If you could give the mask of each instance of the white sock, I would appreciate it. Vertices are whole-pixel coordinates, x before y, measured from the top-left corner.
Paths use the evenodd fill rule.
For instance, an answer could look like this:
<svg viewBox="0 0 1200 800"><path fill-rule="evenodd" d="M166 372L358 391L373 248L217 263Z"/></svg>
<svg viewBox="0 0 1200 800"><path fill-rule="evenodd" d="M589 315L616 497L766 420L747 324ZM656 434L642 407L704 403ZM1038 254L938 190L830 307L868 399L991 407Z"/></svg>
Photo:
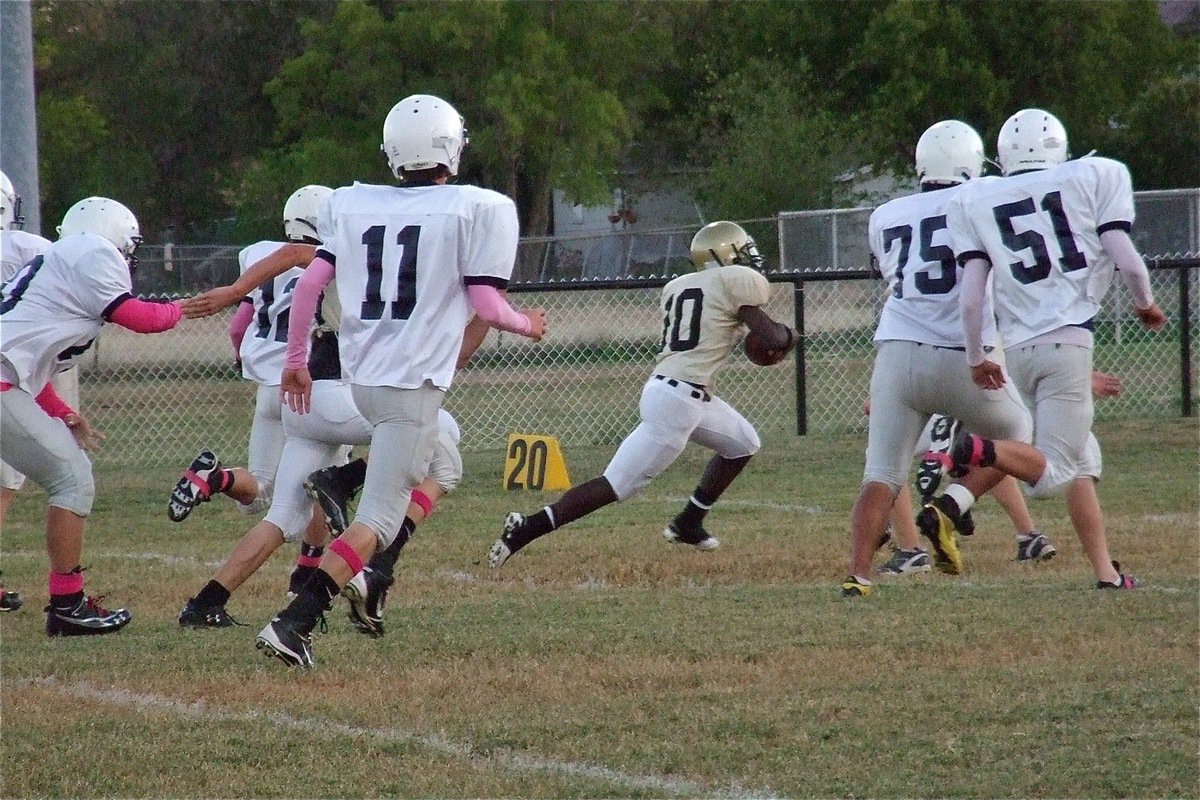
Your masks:
<svg viewBox="0 0 1200 800"><path fill-rule="evenodd" d="M959 510L959 515L964 514L971 509L975 501L974 495L963 485L959 483L953 483L946 488L944 494L948 496L954 500Z"/></svg>

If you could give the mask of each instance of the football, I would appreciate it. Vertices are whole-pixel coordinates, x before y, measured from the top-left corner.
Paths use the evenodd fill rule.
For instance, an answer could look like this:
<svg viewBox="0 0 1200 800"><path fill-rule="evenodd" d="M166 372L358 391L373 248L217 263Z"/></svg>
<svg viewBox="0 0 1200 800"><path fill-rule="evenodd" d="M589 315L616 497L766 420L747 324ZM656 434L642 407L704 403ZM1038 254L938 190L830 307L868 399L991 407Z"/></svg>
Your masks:
<svg viewBox="0 0 1200 800"><path fill-rule="evenodd" d="M789 348L771 349L762 337L751 331L746 336L744 340L744 348L747 358L753 363L760 366L768 366L776 364L783 360L789 352Z"/></svg>

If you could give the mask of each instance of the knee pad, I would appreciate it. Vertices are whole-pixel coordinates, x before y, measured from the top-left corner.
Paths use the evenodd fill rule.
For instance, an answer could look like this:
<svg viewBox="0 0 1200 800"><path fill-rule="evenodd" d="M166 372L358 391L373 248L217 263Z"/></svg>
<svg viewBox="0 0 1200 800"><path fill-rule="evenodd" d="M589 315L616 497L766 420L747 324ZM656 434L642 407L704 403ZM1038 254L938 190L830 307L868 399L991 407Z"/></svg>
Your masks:
<svg viewBox="0 0 1200 800"><path fill-rule="evenodd" d="M21 473L3 461L0 461L0 488L15 491L21 489L25 481L25 476Z"/></svg>
<svg viewBox="0 0 1200 800"><path fill-rule="evenodd" d="M299 515L292 517L287 515L273 515L269 511L264 520L278 527L285 543L293 543L300 540L307 529L307 518L302 521ZM283 520L276 517L283 516Z"/></svg>
<svg viewBox="0 0 1200 800"><path fill-rule="evenodd" d="M1080 462L1078 472L1078 477L1090 477L1097 481L1101 480L1103 461L1100 445L1094 434L1089 433L1089 437Z"/></svg>
<svg viewBox="0 0 1200 800"><path fill-rule="evenodd" d="M757 454L761 448L761 440L756 429L746 420L740 427L736 435L727 437L725 441L718 442L713 449L725 459L732 460L751 457Z"/></svg>
<svg viewBox="0 0 1200 800"><path fill-rule="evenodd" d="M894 474L875 471L864 471L863 477L860 483L860 491L869 484L874 483L888 487L891 491L894 497L897 495L906 482L906 476L897 476Z"/></svg>
<svg viewBox="0 0 1200 800"><path fill-rule="evenodd" d="M235 501L235 505L240 513L244 515L257 515L266 512L270 507L272 498L268 495L265 497L261 491L255 499L255 500L248 504L243 504L239 502Z"/></svg>
<svg viewBox="0 0 1200 800"><path fill-rule="evenodd" d="M1068 485L1078 474L1074 467L1068 470L1059 465L1048 462L1046 468L1037 483L1030 487L1028 494L1030 498L1041 498L1050 497L1062 493Z"/></svg>
<svg viewBox="0 0 1200 800"><path fill-rule="evenodd" d="M63 463L62 467L45 488L48 496L48 505L65 509L81 516L89 516L95 497L95 485L90 462L83 451L79 451L79 456Z"/></svg>
<svg viewBox="0 0 1200 800"><path fill-rule="evenodd" d="M640 493L652 481L655 476L641 472L634 474L623 474L610 468L601 474L609 483L613 490L618 502L624 502Z"/></svg>
<svg viewBox="0 0 1200 800"><path fill-rule="evenodd" d="M447 495L460 483L463 472L463 467L461 457L457 449L445 450L439 448L430 467L429 476Z"/></svg>
<svg viewBox="0 0 1200 800"><path fill-rule="evenodd" d="M235 504L240 512L245 515L257 515L265 513L271 506L273 498L273 478L265 478L258 475L254 475L258 485L257 497L250 504L245 504L235 501Z"/></svg>
<svg viewBox="0 0 1200 800"><path fill-rule="evenodd" d="M315 503L308 501L299 507L292 505L286 508L283 503L272 502L263 519L278 528L285 543L291 543L299 540L306 531L311 520ZM252 506L260 502L256 500Z"/></svg>

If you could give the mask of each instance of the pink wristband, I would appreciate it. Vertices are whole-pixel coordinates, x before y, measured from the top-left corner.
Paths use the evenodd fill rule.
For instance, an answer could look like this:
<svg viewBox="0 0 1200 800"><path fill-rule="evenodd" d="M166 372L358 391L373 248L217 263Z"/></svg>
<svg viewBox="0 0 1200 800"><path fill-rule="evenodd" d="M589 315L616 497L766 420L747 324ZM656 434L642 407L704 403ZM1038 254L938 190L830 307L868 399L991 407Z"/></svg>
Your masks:
<svg viewBox="0 0 1200 800"><path fill-rule="evenodd" d="M56 393L52 383L47 383L41 392L35 397L35 402L51 417L62 419L76 412Z"/></svg>

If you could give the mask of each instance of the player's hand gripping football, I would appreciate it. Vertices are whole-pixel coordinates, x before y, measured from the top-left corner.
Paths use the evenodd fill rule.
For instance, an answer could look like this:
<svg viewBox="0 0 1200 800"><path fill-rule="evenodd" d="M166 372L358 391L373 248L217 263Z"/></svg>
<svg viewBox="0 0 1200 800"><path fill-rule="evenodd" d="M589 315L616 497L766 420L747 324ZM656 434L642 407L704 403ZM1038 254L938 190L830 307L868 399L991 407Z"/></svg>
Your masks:
<svg viewBox="0 0 1200 800"><path fill-rule="evenodd" d="M285 369L281 373L280 391L282 400L294 413L305 414L311 410L311 396L313 382L308 368L296 369Z"/></svg>
<svg viewBox="0 0 1200 800"><path fill-rule="evenodd" d="M102 432L92 428L86 419L77 413L72 413L65 416L63 420L71 432L81 449L91 452L97 451L106 437Z"/></svg>

